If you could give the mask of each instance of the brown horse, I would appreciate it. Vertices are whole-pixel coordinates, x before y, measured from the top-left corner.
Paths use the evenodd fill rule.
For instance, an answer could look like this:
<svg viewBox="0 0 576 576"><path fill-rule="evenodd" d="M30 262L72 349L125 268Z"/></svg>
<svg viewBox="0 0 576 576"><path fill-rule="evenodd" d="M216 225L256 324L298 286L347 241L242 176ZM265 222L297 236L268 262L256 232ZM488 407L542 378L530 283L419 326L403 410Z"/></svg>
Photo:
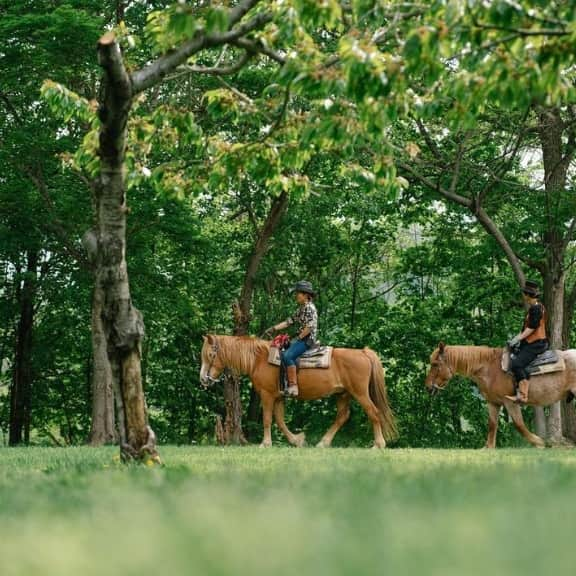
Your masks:
<svg viewBox="0 0 576 576"><path fill-rule="evenodd" d="M318 447L329 447L337 432L348 419L350 414L349 404L352 397L356 399L365 411L373 426L375 447L382 448L386 446L386 440L393 440L397 435L394 415L389 405L382 364L375 352L367 348L362 350L334 348L331 367L324 369L303 369L299 371L299 399L311 400L337 394L337 418L319 442ZM216 382L225 367L248 376L261 399L263 412L264 437L261 445L267 447L272 445L271 428L273 413L279 427L291 444L301 447L304 443L304 434L294 435L287 427L284 420L284 401L279 389L279 368L268 363L270 342L255 338L209 335L204 338L200 378L204 387Z"/></svg>
<svg viewBox="0 0 576 576"><path fill-rule="evenodd" d="M476 383L481 393L488 403L489 419L488 435L485 448L495 448L499 414L502 406L506 408L519 432L533 445L541 448L545 446L544 440L529 431L523 420L521 408L505 397L514 393L514 386L512 377L501 369L502 348L491 348L483 346L446 346L441 342L431 355L430 362L431 366L425 384L431 393L435 393L444 389L451 378L456 374L468 377ZM567 397L569 393L576 394L576 350L558 351L565 361L565 370L531 377L528 404L535 406L547 406Z"/></svg>

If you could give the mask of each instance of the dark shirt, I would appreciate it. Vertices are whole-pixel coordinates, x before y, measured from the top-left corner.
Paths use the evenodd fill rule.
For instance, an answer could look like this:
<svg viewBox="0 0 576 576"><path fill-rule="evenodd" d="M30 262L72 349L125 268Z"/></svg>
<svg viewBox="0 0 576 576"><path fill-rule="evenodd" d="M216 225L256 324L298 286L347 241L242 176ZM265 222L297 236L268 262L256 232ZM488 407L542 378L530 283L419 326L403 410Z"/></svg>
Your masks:
<svg viewBox="0 0 576 576"><path fill-rule="evenodd" d="M543 309L542 304L538 303L533 305L529 308L527 320L526 327L533 329L538 328L543 315Z"/></svg>

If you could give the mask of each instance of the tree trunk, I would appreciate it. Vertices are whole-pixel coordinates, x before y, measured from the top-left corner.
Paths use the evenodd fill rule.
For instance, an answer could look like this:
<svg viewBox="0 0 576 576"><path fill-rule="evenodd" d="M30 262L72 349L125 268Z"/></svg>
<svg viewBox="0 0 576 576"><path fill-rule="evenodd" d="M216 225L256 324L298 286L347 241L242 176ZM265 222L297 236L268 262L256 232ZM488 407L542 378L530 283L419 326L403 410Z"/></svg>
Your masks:
<svg viewBox="0 0 576 576"><path fill-rule="evenodd" d="M29 442L31 409L32 363L32 343L34 316L34 306L37 284L37 268L40 254L35 250L30 250L27 254L27 265L22 286L18 292L18 299L20 314L16 336L16 344L12 384L10 390L9 445L16 445Z"/></svg>
<svg viewBox="0 0 576 576"><path fill-rule="evenodd" d="M570 335L576 300L576 285L568 291L565 299L563 328L562 349L566 350L570 348ZM571 441L572 443L576 443L576 401L568 403L563 401L562 408L562 417L563 433L564 437Z"/></svg>
<svg viewBox="0 0 576 576"><path fill-rule="evenodd" d="M544 408L540 406L534 408L534 418L535 430L536 434L542 438L546 438L547 434L546 418Z"/></svg>
<svg viewBox="0 0 576 576"><path fill-rule="evenodd" d="M125 69L120 49L112 33L107 33L98 42L99 63L104 72L99 107L99 116L101 123L99 139L100 179L96 192L97 218L97 250L95 284L96 293L103 295L101 316L114 387L119 392L121 455L124 460L159 461L155 436L149 425L141 374L141 343L144 333L142 314L132 305L126 261L126 219L127 207L125 195L124 166L127 121L132 102L132 84Z"/></svg>
<svg viewBox="0 0 576 576"><path fill-rule="evenodd" d="M125 15L125 1L123 0L117 0L116 3L116 13L115 18L116 20L116 24L119 24L124 21Z"/></svg>
<svg viewBox="0 0 576 576"><path fill-rule="evenodd" d="M239 376L233 372L228 372L225 376L224 383L225 421L224 419L223 432L221 443L228 445L242 445L247 443L242 426L242 407L240 390L241 386L241 380Z"/></svg>
<svg viewBox="0 0 576 576"><path fill-rule="evenodd" d="M358 248L358 252L356 255L356 260L353 268L352 277L352 296L351 305L350 326L350 330L353 331L355 327L356 323L357 304L358 296L358 288L360 272L360 263L361 257L360 252L360 248Z"/></svg>
<svg viewBox="0 0 576 576"><path fill-rule="evenodd" d="M247 433L248 441L256 441L256 432L259 425L261 414L261 407L260 398L253 386L250 389L250 397L247 412L246 410Z"/></svg>
<svg viewBox="0 0 576 576"><path fill-rule="evenodd" d="M95 287L93 291L92 310L92 334L93 368L91 376L92 396L92 415L90 437L90 445L97 446L116 442L117 437L115 419L114 397L112 379L112 372L107 352L107 345L102 316L104 297L103 292Z"/></svg>
<svg viewBox="0 0 576 576"><path fill-rule="evenodd" d="M549 317L549 339L552 348L561 349L563 344L564 300L564 285L565 281L564 264L565 248L562 225L557 218L559 195L565 192L569 158L563 156L562 134L565 126L559 110L555 108L539 110L539 136L542 150L544 170L545 207L547 224L543 239L546 252L546 261L544 269L544 301ZM549 441L552 445L565 443L562 433L562 411L560 402L551 406L547 424Z"/></svg>
<svg viewBox="0 0 576 576"><path fill-rule="evenodd" d="M273 200L262 229L257 232L257 237L249 259L239 300L233 307L234 324L233 335L242 336L248 334L251 317L251 309L255 282L260 265L269 248L271 239L286 209L288 202L287 192L283 192ZM247 443L242 427L242 405L240 395L240 379L236 374L230 373L225 376L224 383L225 414L224 427L224 440L226 444L243 444Z"/></svg>
<svg viewBox="0 0 576 576"><path fill-rule="evenodd" d="M564 274L559 270L554 270L552 274L547 273L544 280L544 303L549 316L548 334L550 345L552 349L561 349L563 341L564 297ZM553 445L563 444L562 423L562 416L561 403L557 402L551 406L547 422L547 431L548 441Z"/></svg>

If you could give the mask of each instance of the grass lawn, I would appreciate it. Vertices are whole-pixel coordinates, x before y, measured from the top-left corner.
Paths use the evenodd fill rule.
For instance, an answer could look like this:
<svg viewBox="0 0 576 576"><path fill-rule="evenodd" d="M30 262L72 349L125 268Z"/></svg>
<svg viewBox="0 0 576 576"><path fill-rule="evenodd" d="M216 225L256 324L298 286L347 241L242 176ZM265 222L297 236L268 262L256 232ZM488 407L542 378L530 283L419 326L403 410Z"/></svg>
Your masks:
<svg viewBox="0 0 576 576"><path fill-rule="evenodd" d="M523 575L574 573L576 526L576 451L523 449L492 451L388 450L382 452L358 449L289 449L163 447L161 452L167 466L161 469L122 467L114 460L117 450L81 448L61 449L0 449L0 576L181 575L333 575L346 574Z"/></svg>

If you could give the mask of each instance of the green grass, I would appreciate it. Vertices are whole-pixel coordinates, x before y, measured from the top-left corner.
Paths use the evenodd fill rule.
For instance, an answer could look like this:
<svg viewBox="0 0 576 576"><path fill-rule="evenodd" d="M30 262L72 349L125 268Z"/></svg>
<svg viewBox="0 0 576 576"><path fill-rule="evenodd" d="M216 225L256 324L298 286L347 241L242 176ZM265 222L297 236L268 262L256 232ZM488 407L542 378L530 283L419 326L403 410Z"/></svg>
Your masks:
<svg viewBox="0 0 576 576"><path fill-rule="evenodd" d="M122 467L114 461L116 449L0 449L0 576L181 575L333 575L348 574L521 575L573 572L576 525L576 451L501 450L496 452L478 451L331 449L327 450L276 448L271 450L163 447L164 469Z"/></svg>

